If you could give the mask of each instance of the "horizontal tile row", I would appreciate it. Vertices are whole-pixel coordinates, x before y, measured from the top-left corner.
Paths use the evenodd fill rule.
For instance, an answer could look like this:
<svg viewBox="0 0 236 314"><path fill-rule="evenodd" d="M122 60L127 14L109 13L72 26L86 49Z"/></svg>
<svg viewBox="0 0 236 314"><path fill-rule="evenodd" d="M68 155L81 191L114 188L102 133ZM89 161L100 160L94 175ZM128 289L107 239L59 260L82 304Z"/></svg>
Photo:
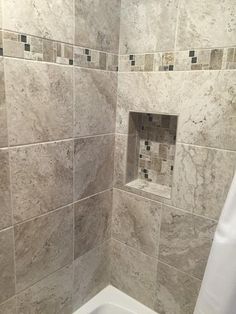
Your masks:
<svg viewBox="0 0 236 314"><path fill-rule="evenodd" d="M128 135L116 135L115 159L114 182L114 186L122 188L159 201L191 212L195 214L204 216L218 220L227 195L236 167L236 152L209 148L189 145L177 143L176 148L175 162L173 171L172 192L171 199L169 200L159 197L149 193L141 192L124 185L127 181L129 174L128 169L130 161L127 161L127 145Z"/></svg>
<svg viewBox="0 0 236 314"><path fill-rule="evenodd" d="M111 284L161 314L189 314L193 312L200 287L201 281L159 261L155 258L151 257L116 240L112 240L111 251Z"/></svg>
<svg viewBox="0 0 236 314"><path fill-rule="evenodd" d="M47 313L51 313L50 308L54 312L54 307L58 308L58 313L70 313L71 301L71 295L72 290L70 286L73 279L71 264L75 261L75 276L74 280L75 292L74 301L75 307L81 305L95 292L107 285L109 273L103 278L97 268L103 268L104 272L109 266L108 251L106 241L111 237L112 190L108 190L83 200L75 203L14 226L0 231L0 242L1 246L0 261L0 275L2 279L0 285L0 304L17 294L18 313L25 313L37 306L42 309L46 302ZM37 305L37 300L45 299L42 303ZM57 298L58 303L54 304L55 300L50 299ZM97 276L95 285L93 276ZM89 215L84 215L85 211ZM64 276L65 280L61 281ZM106 253L104 257L104 249Z"/></svg>
<svg viewBox="0 0 236 314"><path fill-rule="evenodd" d="M207 70L217 70L236 69L236 48L218 48L214 49L200 49L181 51L177 51L150 53L143 54L121 55L119 57L119 72L129 72L136 71L134 72L144 71L148 72L167 71L184 71Z"/></svg>
<svg viewBox="0 0 236 314"><path fill-rule="evenodd" d="M12 146L32 143L43 142L72 138L72 137L89 136L99 134L113 133L115 128L116 93L117 81L117 73L101 71L95 71L77 68L73 69L69 67L8 58L0 58L0 91L1 95L0 110L0 147ZM73 91L73 81L75 86Z"/></svg>
<svg viewBox="0 0 236 314"><path fill-rule="evenodd" d="M28 60L41 61L66 65L73 65L84 68L89 68L112 71L118 71L118 55L73 45L48 39L25 34L2 30L0 33L1 40L0 41L0 55L4 56L24 59Z"/></svg>
<svg viewBox="0 0 236 314"><path fill-rule="evenodd" d="M13 223L18 223L31 218L45 213L73 202L73 172L74 174L74 200L80 199L112 187L113 175L113 167L114 135L106 135L79 139L40 144L19 147L10 149L0 149L0 158L1 162L0 201L1 223L0 228L5 228ZM11 220L11 205L13 210L13 222ZM73 158L74 160L74 169L73 166Z"/></svg>

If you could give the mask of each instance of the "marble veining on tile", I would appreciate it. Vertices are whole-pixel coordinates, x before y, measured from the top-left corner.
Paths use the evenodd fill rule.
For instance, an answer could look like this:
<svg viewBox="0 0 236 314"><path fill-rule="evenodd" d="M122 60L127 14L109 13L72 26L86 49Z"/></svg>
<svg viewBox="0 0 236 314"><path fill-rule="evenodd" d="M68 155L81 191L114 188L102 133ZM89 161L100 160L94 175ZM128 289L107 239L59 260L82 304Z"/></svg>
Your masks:
<svg viewBox="0 0 236 314"><path fill-rule="evenodd" d="M72 242L73 238L73 218L72 205L70 205L61 209L15 226L15 249L16 271L16 288L18 292L29 287L46 276L55 271L72 262L73 244Z"/></svg>
<svg viewBox="0 0 236 314"><path fill-rule="evenodd" d="M7 147L8 145L8 141L7 122L7 112L5 98L5 87L4 68L4 61L2 57L0 57L0 147Z"/></svg>
<svg viewBox="0 0 236 314"><path fill-rule="evenodd" d="M0 314L17 314L16 311L16 300L13 296L13 298L7 300L7 301L0 305Z"/></svg>
<svg viewBox="0 0 236 314"><path fill-rule="evenodd" d="M86 199L80 201L74 204L74 260L88 251L110 238L111 234L111 225L112 203L112 191L108 190Z"/></svg>
<svg viewBox="0 0 236 314"><path fill-rule="evenodd" d="M157 256L157 251L159 239L159 235L161 212L161 204L159 203L148 200L120 190L115 189L113 193L113 208L112 237L147 254L151 256Z"/></svg>

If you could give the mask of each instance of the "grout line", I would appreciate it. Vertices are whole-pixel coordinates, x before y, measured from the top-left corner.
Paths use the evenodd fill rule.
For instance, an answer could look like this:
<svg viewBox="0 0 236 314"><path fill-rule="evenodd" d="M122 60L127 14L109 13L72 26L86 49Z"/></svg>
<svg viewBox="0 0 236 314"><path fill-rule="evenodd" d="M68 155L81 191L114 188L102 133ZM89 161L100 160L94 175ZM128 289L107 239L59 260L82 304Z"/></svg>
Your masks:
<svg viewBox="0 0 236 314"><path fill-rule="evenodd" d="M215 150L227 152L232 153L236 153L236 150L225 149L221 148L213 147L206 146L193 144L190 144L182 142L176 142L176 144L181 145L187 146L196 147L200 149L204 149Z"/></svg>

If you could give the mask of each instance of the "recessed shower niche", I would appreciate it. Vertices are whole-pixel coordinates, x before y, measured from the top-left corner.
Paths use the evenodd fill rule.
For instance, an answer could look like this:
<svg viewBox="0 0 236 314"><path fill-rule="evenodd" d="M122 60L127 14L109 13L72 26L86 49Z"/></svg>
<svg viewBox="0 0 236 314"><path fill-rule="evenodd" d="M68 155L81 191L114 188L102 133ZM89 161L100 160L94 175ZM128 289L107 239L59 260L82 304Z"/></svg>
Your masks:
<svg viewBox="0 0 236 314"><path fill-rule="evenodd" d="M171 198L172 176L173 176L176 141L177 124L178 118L176 115L169 115L149 113L133 112L129 112L129 128L126 175L126 186L137 189L163 197L167 198Z"/></svg>

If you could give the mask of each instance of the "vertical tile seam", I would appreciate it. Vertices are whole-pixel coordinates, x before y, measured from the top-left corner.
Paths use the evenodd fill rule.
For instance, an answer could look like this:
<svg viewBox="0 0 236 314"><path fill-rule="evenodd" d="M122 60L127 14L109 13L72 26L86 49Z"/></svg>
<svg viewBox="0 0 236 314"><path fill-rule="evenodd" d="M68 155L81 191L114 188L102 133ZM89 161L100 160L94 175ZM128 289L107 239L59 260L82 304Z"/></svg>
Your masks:
<svg viewBox="0 0 236 314"><path fill-rule="evenodd" d="M180 11L180 10L182 2L181 4L181 1L183 0L178 0L177 12L176 21L175 37L174 42L174 52L178 51L177 50L177 40L179 31L178 27L179 28Z"/></svg>

